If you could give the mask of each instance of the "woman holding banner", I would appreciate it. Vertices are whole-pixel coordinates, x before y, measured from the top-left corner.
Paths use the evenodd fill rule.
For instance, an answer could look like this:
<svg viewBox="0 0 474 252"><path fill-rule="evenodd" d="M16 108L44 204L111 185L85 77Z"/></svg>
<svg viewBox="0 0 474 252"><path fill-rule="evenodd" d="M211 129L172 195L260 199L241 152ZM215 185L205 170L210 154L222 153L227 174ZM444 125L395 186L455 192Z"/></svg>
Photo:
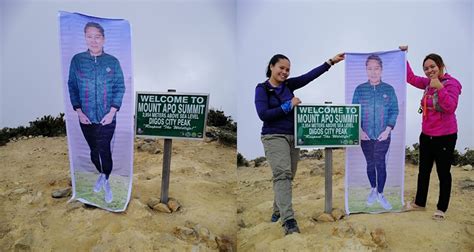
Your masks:
<svg viewBox="0 0 474 252"><path fill-rule="evenodd" d="M361 146L367 165L367 175L372 189L367 198L367 205L372 206L377 200L384 209L389 210L393 208L385 197L383 193L386 180L386 155L390 146L391 136L391 132L395 126L399 111L397 97L394 88L389 84L385 83L381 80L383 67L382 60L378 55L372 54L367 59L365 64L368 78L368 82L358 85L354 92L352 102L354 104L361 104Z"/></svg>
<svg viewBox="0 0 474 252"><path fill-rule="evenodd" d="M454 157L454 151L457 138L457 122L455 112L458 104L458 100L462 87L460 82L445 72L445 65L442 59L439 55L433 53L426 56L423 61L423 71L427 77L416 76L407 61L407 82L417 88L424 90L419 111L422 115L422 131L420 136L419 153L419 170L416 196L414 202L408 202L406 206L407 210L423 210L426 205L430 176L434 161L436 164L436 169L440 183L439 194L437 209L433 215L433 219L438 220L444 220L446 211L448 208L450 198L452 179L450 171L452 162ZM407 51L408 46L400 46L401 50Z"/></svg>
<svg viewBox="0 0 474 252"><path fill-rule="evenodd" d="M85 40L89 50L77 54L72 58L70 66L68 85L70 98L72 105L78 116L82 132L90 149L90 159L100 174L92 191L97 193L104 189L105 193L104 198L106 203L111 203L113 198L112 192L109 181L109 177L113 167L111 147L111 141L113 137L116 125L116 113L120 108L125 90L123 73L119 62L115 57L105 53L103 47L105 40L104 29L100 24L93 22L89 22L84 26Z"/></svg>
<svg viewBox="0 0 474 252"><path fill-rule="evenodd" d="M283 224L285 235L299 231L292 207L292 186L291 184L296 172L299 155L299 149L295 148L294 137L294 124L293 107L301 103L301 100L293 94L294 91L306 85L327 71L333 65L344 59L344 54L342 53L337 55L305 74L297 77L288 78L290 71L290 62L288 58L281 54L274 55L268 64L266 75L268 79L264 82L257 85L255 92L255 105L259 117L263 122L261 137L265 152L266 157L272 169L274 196L273 213L271 219L272 222L277 222L280 217Z"/></svg>

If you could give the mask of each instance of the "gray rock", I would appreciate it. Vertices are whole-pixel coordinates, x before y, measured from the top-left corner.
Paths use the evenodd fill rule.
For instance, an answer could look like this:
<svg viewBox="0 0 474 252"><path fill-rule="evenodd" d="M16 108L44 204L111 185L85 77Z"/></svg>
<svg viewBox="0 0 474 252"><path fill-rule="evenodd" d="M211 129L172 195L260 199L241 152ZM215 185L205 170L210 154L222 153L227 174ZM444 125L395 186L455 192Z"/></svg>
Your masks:
<svg viewBox="0 0 474 252"><path fill-rule="evenodd" d="M466 165L462 167L464 171L472 171L473 170L472 165Z"/></svg>
<svg viewBox="0 0 474 252"><path fill-rule="evenodd" d="M12 191L13 194L17 194L17 195L26 193L27 191L27 189L23 188L18 188L20 189L16 189Z"/></svg>
<svg viewBox="0 0 474 252"><path fill-rule="evenodd" d="M52 197L55 198L62 198L70 196L72 192L72 189L70 188L62 188L64 189L59 189L55 191L52 192Z"/></svg>
<svg viewBox="0 0 474 252"><path fill-rule="evenodd" d="M474 181L468 178L466 179L465 179L459 182L460 186L461 189L466 190L470 190L470 191L474 190Z"/></svg>

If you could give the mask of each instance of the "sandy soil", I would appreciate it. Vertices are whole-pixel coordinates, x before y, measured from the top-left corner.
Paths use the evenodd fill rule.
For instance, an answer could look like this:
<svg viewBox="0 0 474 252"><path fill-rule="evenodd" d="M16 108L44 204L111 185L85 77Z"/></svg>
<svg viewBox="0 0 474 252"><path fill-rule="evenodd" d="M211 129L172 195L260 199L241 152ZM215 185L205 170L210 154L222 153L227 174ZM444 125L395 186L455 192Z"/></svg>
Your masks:
<svg viewBox="0 0 474 252"><path fill-rule="evenodd" d="M188 236L177 234L175 228L187 226L192 227L199 226L200 230L233 243L235 248L237 231L236 210L236 177L235 166L236 150L214 142L208 143L200 141L173 141L173 149L169 195L182 203L182 209L171 214L154 211L147 206L148 200L152 197L160 198L162 154L135 151L134 173L132 197L126 212L120 213L113 213L96 208L87 207L76 201L67 204L68 198L55 199L50 196L54 190L69 187L70 176L66 138L34 138L12 142L0 148L0 165L2 173L0 180L0 251L147 251L153 250L166 251L217 251L216 241L206 242L197 235ZM158 146L162 146L162 141L158 141Z"/></svg>
<svg viewBox="0 0 474 252"><path fill-rule="evenodd" d="M300 161L298 171L293 186L293 205L301 233L284 236L280 223L270 223L273 196L270 167L266 164L262 167L239 167L237 172L239 181L238 210L238 251L372 251L377 250L400 251L474 251L474 183L474 171L465 171L459 167L453 167L453 188L450 206L445 221L434 221L431 217L435 210L438 194L438 180L434 169L432 175L428 202L426 211L395 213L371 214L353 214L335 222L315 222L312 217L324 211L324 170L317 167L324 167L324 160L307 159ZM333 155L333 208L344 209L344 150L336 150ZM407 163L405 175L405 200L412 199L415 193L418 167ZM369 234L379 228L383 230L382 243Z"/></svg>
<svg viewBox="0 0 474 252"><path fill-rule="evenodd" d="M68 198L53 199L50 194L57 189L69 187L70 174L66 138L35 138L12 142L0 148L0 168L3 173L0 180L0 251L153 251L217 251L217 243L205 242L198 236L186 236L186 232L176 233L176 227L199 227L225 240L229 240L238 251L373 251L377 250L400 251L474 251L474 171L466 171L458 167L452 167L453 185L452 199L446 220L442 222L431 220L438 194L436 173L433 171L427 211L398 213L370 214L353 214L335 222L315 222L312 217L324 211L324 181L323 160L307 159L300 161L299 169L294 182L294 210L302 233L284 236L280 224L269 222L273 197L270 167L266 165L262 167L240 167L235 169L235 148L226 147L214 142L209 143L197 141L173 141L173 152L170 187L170 196L179 200L183 206L180 211L170 214L155 211L146 206L149 199L160 195L162 155L136 151L135 160L132 199L126 212L118 214L95 208L89 208L78 202L67 203ZM334 152L333 207L344 209L344 151L338 149ZM414 196L417 168L407 163L405 181L405 198L410 199ZM379 242L369 234L378 228L383 231Z"/></svg>

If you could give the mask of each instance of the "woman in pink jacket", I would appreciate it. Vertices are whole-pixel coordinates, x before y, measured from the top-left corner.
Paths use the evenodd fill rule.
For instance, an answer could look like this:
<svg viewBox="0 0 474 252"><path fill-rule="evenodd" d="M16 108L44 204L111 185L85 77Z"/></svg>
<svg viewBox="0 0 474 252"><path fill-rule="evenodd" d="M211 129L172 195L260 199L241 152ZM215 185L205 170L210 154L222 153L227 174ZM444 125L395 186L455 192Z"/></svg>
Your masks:
<svg viewBox="0 0 474 252"><path fill-rule="evenodd" d="M423 69L426 77L416 76L407 61L407 82L417 88L424 90L419 111L422 115L422 132L420 136L419 151L420 151L419 162L419 170L416 196L414 202L409 202L406 207L409 210L423 210L426 205L431 170L435 161L436 168L440 184L437 209L432 218L438 220L443 220L449 203L450 198L452 178L450 170L453 159L453 155L457 138L457 122L455 112L458 104L458 100L462 87L460 82L445 72L445 66L442 58L438 55L433 53L426 56L423 62ZM408 46L401 46L400 50L407 50Z"/></svg>

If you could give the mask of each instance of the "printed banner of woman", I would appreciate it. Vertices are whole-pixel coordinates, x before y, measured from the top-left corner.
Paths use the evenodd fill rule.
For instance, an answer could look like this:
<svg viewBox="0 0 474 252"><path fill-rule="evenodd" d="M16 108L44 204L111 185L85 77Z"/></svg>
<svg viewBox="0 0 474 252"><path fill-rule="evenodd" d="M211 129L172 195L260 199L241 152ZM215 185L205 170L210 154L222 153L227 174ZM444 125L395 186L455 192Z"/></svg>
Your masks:
<svg viewBox="0 0 474 252"><path fill-rule="evenodd" d="M133 168L133 93L131 63L131 45L130 26L127 20L119 19L111 19L99 18L75 13L59 12L64 98L73 194L72 198L88 204L97 206L112 211L124 211L129 201L131 192Z"/></svg>
<svg viewBox="0 0 474 252"><path fill-rule="evenodd" d="M347 213L367 212L372 213L395 211L401 211L403 203L404 172L405 158L405 114L406 88L405 73L406 69L405 52L398 51L392 51L369 53L346 53L346 78L345 101L349 104L360 104L361 112L360 147L346 148L345 205Z"/></svg>

